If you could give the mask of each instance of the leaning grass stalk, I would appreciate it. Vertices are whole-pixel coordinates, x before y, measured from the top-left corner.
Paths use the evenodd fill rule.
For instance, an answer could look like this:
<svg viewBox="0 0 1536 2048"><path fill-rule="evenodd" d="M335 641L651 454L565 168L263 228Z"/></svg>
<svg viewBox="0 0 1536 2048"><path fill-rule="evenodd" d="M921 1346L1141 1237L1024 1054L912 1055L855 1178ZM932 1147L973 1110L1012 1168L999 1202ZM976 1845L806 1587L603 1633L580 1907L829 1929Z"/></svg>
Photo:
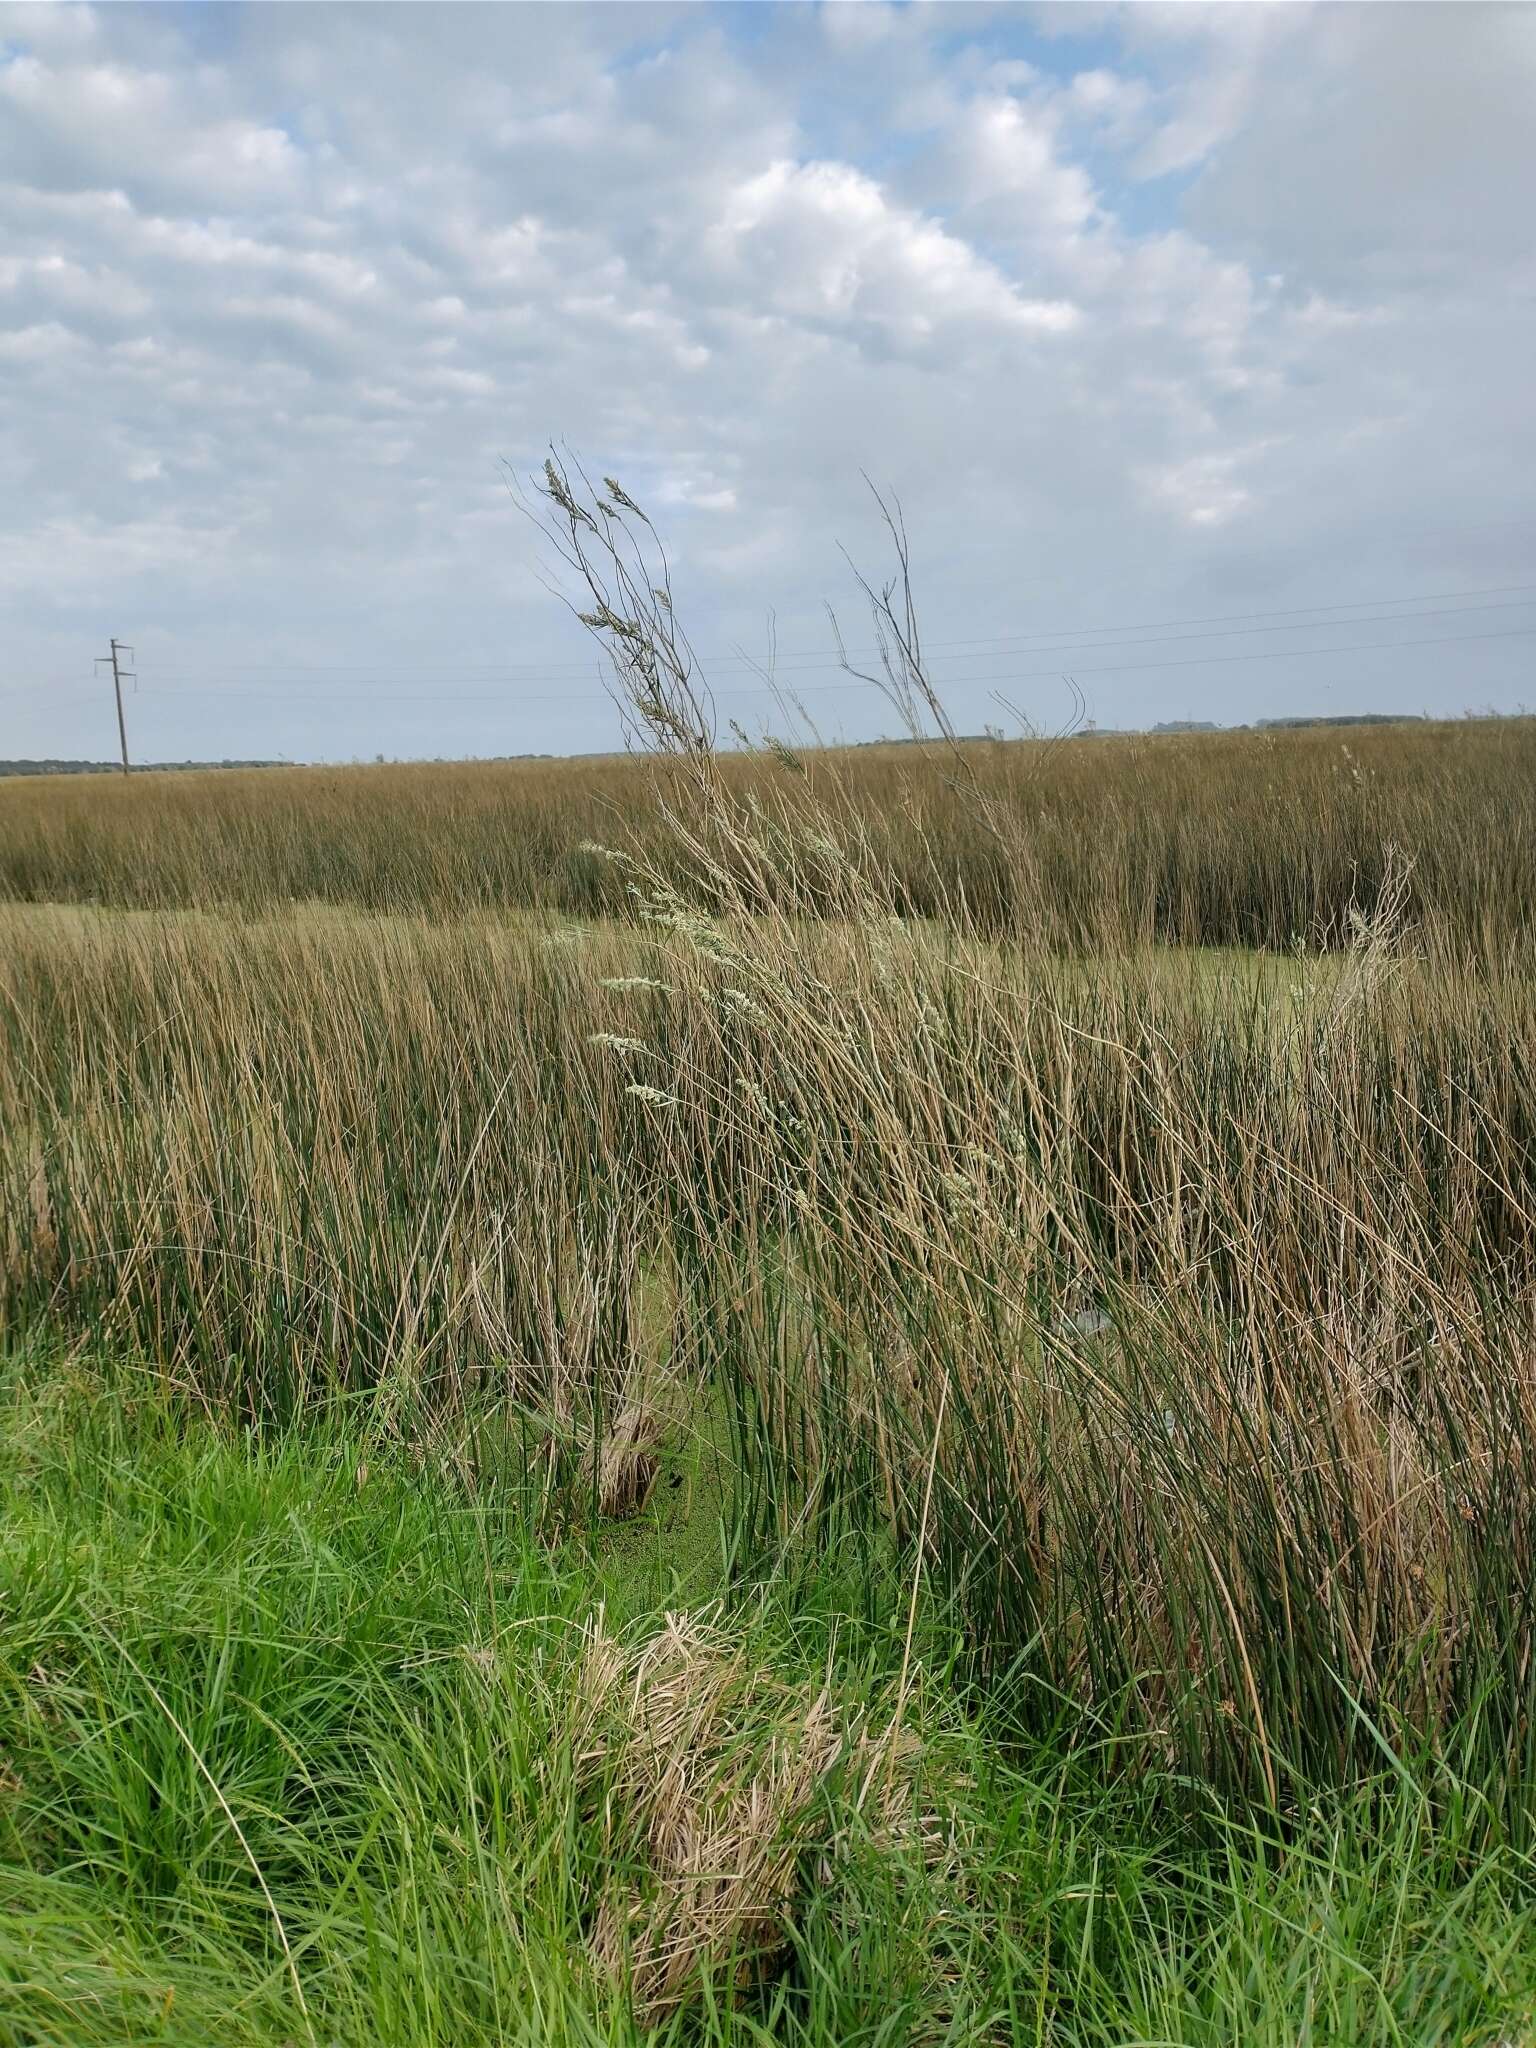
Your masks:
<svg viewBox="0 0 1536 2048"><path fill-rule="evenodd" d="M318 2041L288 1935L265 1876L238 1819L195 1743L161 1692L111 1627L99 1617L93 1617L94 1624L133 1670L185 1748L200 1774L204 1778L238 1841L263 1896L279 1942L296 2001L312 2048L318 2048Z"/></svg>
<svg viewBox="0 0 1536 2048"><path fill-rule="evenodd" d="M488 1133L514 1078L514 1073L510 1070L503 1080L489 1108L482 1119L464 1164L455 1193L448 1205L434 1253L428 1269L427 1284L429 1288L440 1270L452 1230L455 1215L462 1201ZM393 1358L402 1319L406 1311L406 1293L404 1283L385 1349L384 1360L386 1364ZM402 1283L409 1282L417 1253L424 1239L430 1211L424 1209L412 1254L402 1273ZM419 1308L412 1308L412 1330L419 1319Z"/></svg>
<svg viewBox="0 0 1536 2048"><path fill-rule="evenodd" d="M949 1375L946 1371L940 1395L927 1467L901 1665L887 1757L886 1791L889 1795L892 1772L909 1693L912 1653L920 1585L925 1563L927 1536L941 1435L949 1393Z"/></svg>

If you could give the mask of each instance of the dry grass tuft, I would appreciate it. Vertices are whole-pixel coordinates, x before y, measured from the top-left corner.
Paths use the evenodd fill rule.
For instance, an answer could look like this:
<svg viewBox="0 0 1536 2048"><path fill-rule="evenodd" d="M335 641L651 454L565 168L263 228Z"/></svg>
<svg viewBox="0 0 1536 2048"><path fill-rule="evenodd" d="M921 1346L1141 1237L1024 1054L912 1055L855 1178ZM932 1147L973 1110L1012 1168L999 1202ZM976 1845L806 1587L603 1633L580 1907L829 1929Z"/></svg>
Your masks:
<svg viewBox="0 0 1536 2048"><path fill-rule="evenodd" d="M655 1408L633 1399L615 1415L596 1452L596 1509L602 1519L617 1520L632 1517L643 1510L653 1489L660 1467L657 1452L663 1433L663 1420Z"/></svg>
<svg viewBox="0 0 1536 2048"><path fill-rule="evenodd" d="M797 1685L763 1666L719 1630L675 1613L650 1641L626 1649L599 1619L592 1630L578 1690L577 1763L593 1794L610 1880L590 1923L589 1950L600 1972L626 1988L637 2016L654 2023L688 2002L717 1973L741 1990L786 1946L799 1890L808 1873L829 1877L855 1826L879 1831L896 1823L907 1806L915 1739L837 1701L829 1689Z"/></svg>

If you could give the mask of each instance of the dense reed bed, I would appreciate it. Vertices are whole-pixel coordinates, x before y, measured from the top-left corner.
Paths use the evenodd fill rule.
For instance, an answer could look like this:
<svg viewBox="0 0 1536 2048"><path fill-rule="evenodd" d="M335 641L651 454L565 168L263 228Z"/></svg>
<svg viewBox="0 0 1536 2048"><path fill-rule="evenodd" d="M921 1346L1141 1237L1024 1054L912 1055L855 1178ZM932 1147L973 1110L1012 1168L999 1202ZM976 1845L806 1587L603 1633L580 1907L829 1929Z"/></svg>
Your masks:
<svg viewBox="0 0 1536 2048"><path fill-rule="evenodd" d="M1148 942L1281 946L1337 941L1351 905L1375 900L1389 842L1412 856L1409 914L1418 925L1490 951L1531 934L1536 841L1536 720L1188 736L964 743L959 773L947 749L891 747L798 756L824 803L855 824L907 915L957 914L977 926L1087 948ZM134 777L20 778L0 786L0 896L20 901L91 901L119 907L233 906L258 911L302 899L435 915L530 906L583 917L623 908L622 888L582 842L639 841L649 862L682 887L696 880L657 804L658 788L679 799L675 771L622 757L585 761L283 769ZM771 802L787 771L779 756L722 756L719 770L738 795ZM1006 841L986 827L977 798L1008 821Z"/></svg>
<svg viewBox="0 0 1536 2048"><path fill-rule="evenodd" d="M708 918L661 895L639 927L586 930L295 913L267 921L14 909L4 917L0 1303L10 1335L43 1328L142 1358L214 1411L279 1420L340 1391L367 1392L408 1438L448 1417L559 1519L584 1512L607 1447L634 1458L726 1404L741 1557L852 1538L921 1554L954 1603L974 1670L1001 1680L1037 1729L1073 1705L1081 1741L1119 1739L1140 1763L1278 1799L1290 1783L1375 1769L1383 1744L1474 1744L1489 1785L1526 1782L1536 1521L1530 1291L1536 1240L1536 983L1400 956L1393 932L1364 925L1343 960L1257 963L1165 954L1080 964L893 922Z"/></svg>

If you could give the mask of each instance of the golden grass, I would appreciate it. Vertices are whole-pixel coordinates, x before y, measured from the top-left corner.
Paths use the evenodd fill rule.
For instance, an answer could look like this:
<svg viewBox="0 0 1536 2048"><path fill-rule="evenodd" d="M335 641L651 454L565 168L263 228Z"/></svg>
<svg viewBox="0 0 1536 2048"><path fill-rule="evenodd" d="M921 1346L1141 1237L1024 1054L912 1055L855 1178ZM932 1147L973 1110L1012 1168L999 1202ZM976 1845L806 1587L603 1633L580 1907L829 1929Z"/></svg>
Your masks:
<svg viewBox="0 0 1536 2048"><path fill-rule="evenodd" d="M1158 1756L1275 1782L1301 1748L1341 1769L1365 1738L1358 1713L1448 1729L1499 1659L1524 1676L1498 1698L1522 1714L1535 1512L1530 1283L1536 1239L1536 982L1404 955L1390 934L1365 932L1343 961L1254 976L1167 954L1102 967L881 921L713 920L662 905L651 924L577 935L399 917L127 918L84 912L7 912L0 958L0 1308L10 1335L45 1329L141 1355L198 1400L265 1417L337 1388L368 1389L408 1433L436 1414L504 1416L497 1440L548 1500L622 1514L645 1496L660 1417L675 1428L711 1384L737 1413L742 1515L759 1538L802 1540L869 1514L914 1544L930 1454L937 1456L928 1565L957 1598L981 1664L1001 1669L1026 1646L1039 1685L1094 1712L1130 1712Z"/></svg>
<svg viewBox="0 0 1536 2048"><path fill-rule="evenodd" d="M1421 926L1486 952L1531 935L1536 832L1536 721L1523 719L1377 728L1112 739L964 743L959 756L909 747L722 758L718 770L735 796L773 806L791 784L864 841L906 915L943 917L1077 948L1115 949L1156 939L1224 946L1338 942L1351 905L1373 905L1389 841L1412 861L1408 915ZM627 909L624 880L583 844L628 844L681 888L703 880L656 801L686 806L688 781L676 764L608 757L589 761L282 769L120 778L18 778L0 787L0 895L19 901L95 901L119 907L223 906L257 910L314 900L430 915L531 907L584 917ZM1009 825L1006 845L986 825L988 806Z"/></svg>
<svg viewBox="0 0 1536 2048"><path fill-rule="evenodd" d="M625 1990L639 2019L655 2025L728 1966L740 1988L781 1955L806 1881L827 1883L852 1826L877 1835L899 1823L910 1802L910 1767L916 1744L891 1719L878 1726L831 1691L786 1680L719 1629L685 1615L669 1615L655 1637L628 1649L598 1621L590 1634L578 1695L573 1743L580 1775L589 1786L611 1880L593 1915L588 1948L597 1967Z"/></svg>

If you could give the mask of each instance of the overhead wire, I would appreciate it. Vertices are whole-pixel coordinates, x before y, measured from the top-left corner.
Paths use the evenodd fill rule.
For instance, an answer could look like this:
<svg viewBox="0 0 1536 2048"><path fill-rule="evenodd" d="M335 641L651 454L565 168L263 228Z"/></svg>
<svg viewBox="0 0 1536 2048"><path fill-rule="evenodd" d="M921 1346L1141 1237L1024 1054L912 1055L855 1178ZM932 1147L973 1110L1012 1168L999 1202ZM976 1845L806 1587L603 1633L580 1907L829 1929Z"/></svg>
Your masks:
<svg viewBox="0 0 1536 2048"><path fill-rule="evenodd" d="M199 698L214 702L305 696L319 702L598 703L611 696L608 690L528 692L515 689L517 664L495 669L511 688L459 691L449 685L483 665L453 663L453 674L416 677L389 671L394 664L188 665L141 663L140 696ZM1536 626L1313 646L1241 649L1225 653L1082 665L1074 655L1119 651L1115 643L1093 645L1093 633L1153 632L1152 626L1092 628L1050 647L1033 644L1041 635L1002 641L949 642L924 649L925 659L935 658L933 683L944 690L986 684L995 689L1071 674L1073 678L1268 660L1298 659L1512 639L1536 633ZM1367 600L1301 607L1284 612L1213 615L1205 619L1155 622L1155 626L1214 626L1215 630L1156 634L1140 645L1154 647L1275 633L1291 634L1487 614L1536 604L1535 594L1487 603L1457 602L1346 619L1303 618L1303 614L1327 610L1358 610ZM845 663L824 657L813 663L755 662L740 656L733 665L766 679L755 683L712 682L701 656L701 679L720 697L821 695L882 688L879 680L849 673ZM955 661L991 661L1020 653L1064 657L1052 666L1002 674L990 671L949 672L944 665L943 645ZM1533 582L1422 596L1461 599L1536 590ZM331 690L315 679L285 685L278 677L319 677L332 674L358 678L345 689ZM55 690L94 690L94 678L45 679ZM159 683L160 675L202 675L209 679L201 688ZM271 683L218 682L221 676L273 676ZM831 681L785 680L814 674L828 670L844 679ZM0 689L0 696L30 694L37 683ZM529 674L539 677L563 664L526 664ZM1407 605L1413 599L1374 599L1375 604ZM716 674L729 665L716 661L707 666ZM586 671L598 665L591 657L579 665ZM377 687L410 682L413 688Z"/></svg>
<svg viewBox="0 0 1536 2048"><path fill-rule="evenodd" d="M1281 611L1256 611L1144 622L1041 628L1027 632L927 643L925 652L935 657L964 650L1035 651L1040 641L1054 640L1070 646L1089 642L1102 635L1157 632L1170 628L1213 626L1219 630L1202 637L1307 629L1373 623L1363 619L1316 619L1295 625L1308 613L1369 610L1375 607L1446 604L1467 610L1488 608L1460 604L1461 600L1536 591L1536 581L1451 591L1424 592L1361 600L1322 602ZM176 661L155 663L158 673L234 674L367 672L437 670L441 658L421 663L387 656L375 661L314 663L301 662L215 663ZM563 657L525 662L455 662L455 672L488 671L505 675L585 668L586 660ZM838 665L824 650L780 650L775 653L774 666L783 669L802 662L810 669ZM764 665L737 647L728 653L696 654L698 661L718 669ZM1385 617L1413 617L1420 613L1396 611ZM1245 624L1250 621L1281 621L1271 625ZM1515 598L1514 603L1536 600Z"/></svg>
<svg viewBox="0 0 1536 2048"><path fill-rule="evenodd" d="M1006 675L935 677L936 686L946 688L984 683L996 688L1033 680L1115 674L1256 661L1286 660L1379 651L1408 651L1420 648L1494 641L1536 635L1536 624L1487 632L1346 643L1325 647L1246 650L1234 653L1085 666L1071 663ZM359 689L317 695L313 686L195 689L150 686L139 693L162 697L197 697L218 702L298 696L325 703L432 702L474 702L518 705L543 702L576 703L605 701L608 691L511 693L503 691L460 692L438 688L403 691ZM808 694L877 690L883 687L878 681L853 676L844 681L800 686ZM773 684L711 686L715 696L771 696L800 694Z"/></svg>

